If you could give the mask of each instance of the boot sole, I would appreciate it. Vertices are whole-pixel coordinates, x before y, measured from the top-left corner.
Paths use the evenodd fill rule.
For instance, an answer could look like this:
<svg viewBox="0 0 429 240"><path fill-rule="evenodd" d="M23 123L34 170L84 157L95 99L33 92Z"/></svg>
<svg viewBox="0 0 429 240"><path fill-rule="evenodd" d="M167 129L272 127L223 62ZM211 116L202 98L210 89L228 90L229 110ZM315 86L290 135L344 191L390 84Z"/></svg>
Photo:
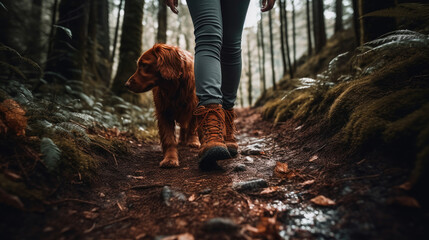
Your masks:
<svg viewBox="0 0 429 240"><path fill-rule="evenodd" d="M215 161L221 160L228 159L232 158L229 152L225 147L216 146L209 149L200 157L199 164L200 169L206 171L219 169L219 165Z"/></svg>

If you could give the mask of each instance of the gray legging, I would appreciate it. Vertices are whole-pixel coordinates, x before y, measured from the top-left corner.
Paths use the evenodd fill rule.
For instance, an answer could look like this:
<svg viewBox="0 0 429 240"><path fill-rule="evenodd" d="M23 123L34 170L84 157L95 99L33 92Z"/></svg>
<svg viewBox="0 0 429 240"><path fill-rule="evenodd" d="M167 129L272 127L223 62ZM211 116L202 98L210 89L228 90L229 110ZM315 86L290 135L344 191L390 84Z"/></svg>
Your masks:
<svg viewBox="0 0 429 240"><path fill-rule="evenodd" d="M196 93L199 99L199 105L214 104L212 103L222 104L223 108L229 109L233 107L236 99L241 73L242 64L241 55L241 38L245 19L250 0L187 0L188 7L191 15L194 26L194 31L196 44L195 49L195 60L194 67L196 82Z"/></svg>

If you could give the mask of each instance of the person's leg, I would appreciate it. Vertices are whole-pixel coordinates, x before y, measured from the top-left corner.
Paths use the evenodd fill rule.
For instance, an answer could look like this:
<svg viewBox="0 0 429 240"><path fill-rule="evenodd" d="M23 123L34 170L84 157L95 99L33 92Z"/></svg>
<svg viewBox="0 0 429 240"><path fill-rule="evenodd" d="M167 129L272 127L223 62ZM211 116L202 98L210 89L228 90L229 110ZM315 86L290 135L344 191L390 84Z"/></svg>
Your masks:
<svg viewBox="0 0 429 240"><path fill-rule="evenodd" d="M221 0L222 15L223 23L223 39L221 51L222 84L221 88L223 99L223 109L230 109L234 107L241 75L242 66L241 49L241 41L244 24L250 0Z"/></svg>
<svg viewBox="0 0 429 240"><path fill-rule="evenodd" d="M187 0L188 6L194 26L195 42L195 54L194 65L196 89L196 93L199 100L199 105L218 104L222 104L221 79L221 70L220 59L222 40L222 17L220 0Z"/></svg>
<svg viewBox="0 0 429 240"><path fill-rule="evenodd" d="M242 66L241 51L241 40L245 18L249 4L249 0L222 0L221 2L223 23L223 42L221 52L222 84L223 106L225 117L226 133L224 137L227 148L231 156L234 157L238 154L238 145L235 136L236 128L234 122L236 115L233 108L235 103L238 88L241 75Z"/></svg>
<svg viewBox="0 0 429 240"><path fill-rule="evenodd" d="M198 155L200 168L204 170L210 170L217 166L216 161L229 158L231 157L224 140L225 130L225 115L222 108L221 73L220 56L222 41L222 17L220 0L187 0L188 7L190 11L194 27L195 40L196 44L195 49L194 69L195 73L196 93L199 100L199 106L195 109L194 114L197 121L198 133L201 145Z"/></svg>

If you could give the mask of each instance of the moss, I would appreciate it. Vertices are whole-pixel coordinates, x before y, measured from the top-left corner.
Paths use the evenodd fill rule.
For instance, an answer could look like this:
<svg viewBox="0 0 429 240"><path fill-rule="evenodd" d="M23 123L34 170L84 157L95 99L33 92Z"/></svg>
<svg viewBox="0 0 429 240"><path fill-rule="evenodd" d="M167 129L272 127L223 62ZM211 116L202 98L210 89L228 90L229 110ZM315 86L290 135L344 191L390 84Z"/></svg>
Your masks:
<svg viewBox="0 0 429 240"><path fill-rule="evenodd" d="M280 99L277 99L270 101L265 104L264 107L262 115L264 119L272 119L274 116L274 114L279 106L280 104L281 106L282 100Z"/></svg>
<svg viewBox="0 0 429 240"><path fill-rule="evenodd" d="M86 152L84 148L72 140L64 138L60 139L57 138L53 140L58 146L61 150L61 161L59 169L63 176L65 176L68 178L78 173L80 174L83 180L88 181L95 175L95 171L98 165L97 160L93 158L90 154Z"/></svg>
<svg viewBox="0 0 429 240"><path fill-rule="evenodd" d="M379 141L384 140L384 142L391 143L391 139L395 138L395 134L406 134L410 131L404 131L414 126L413 121L414 117L401 121L395 122L413 112L426 102L428 102L429 90L411 89L407 89L389 94L376 100L371 103L363 103L358 106L359 102L355 103L356 108L352 112L350 119L342 131L345 136L345 139L358 148L365 144L369 144L375 141ZM402 140L403 136L400 137ZM422 111L422 116L424 115Z"/></svg>

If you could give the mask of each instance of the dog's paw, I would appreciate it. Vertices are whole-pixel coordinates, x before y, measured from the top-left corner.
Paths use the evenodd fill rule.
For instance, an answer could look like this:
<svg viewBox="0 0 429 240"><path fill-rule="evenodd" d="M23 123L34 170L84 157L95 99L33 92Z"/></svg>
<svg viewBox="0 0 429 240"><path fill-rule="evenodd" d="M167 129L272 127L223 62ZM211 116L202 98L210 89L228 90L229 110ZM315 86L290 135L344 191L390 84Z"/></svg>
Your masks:
<svg viewBox="0 0 429 240"><path fill-rule="evenodd" d="M179 160L176 158L165 158L160 162L159 166L162 168L174 168L179 167Z"/></svg>
<svg viewBox="0 0 429 240"><path fill-rule="evenodd" d="M198 140L196 141L189 141L187 144L188 147L195 148L199 148L201 144L200 143Z"/></svg>

